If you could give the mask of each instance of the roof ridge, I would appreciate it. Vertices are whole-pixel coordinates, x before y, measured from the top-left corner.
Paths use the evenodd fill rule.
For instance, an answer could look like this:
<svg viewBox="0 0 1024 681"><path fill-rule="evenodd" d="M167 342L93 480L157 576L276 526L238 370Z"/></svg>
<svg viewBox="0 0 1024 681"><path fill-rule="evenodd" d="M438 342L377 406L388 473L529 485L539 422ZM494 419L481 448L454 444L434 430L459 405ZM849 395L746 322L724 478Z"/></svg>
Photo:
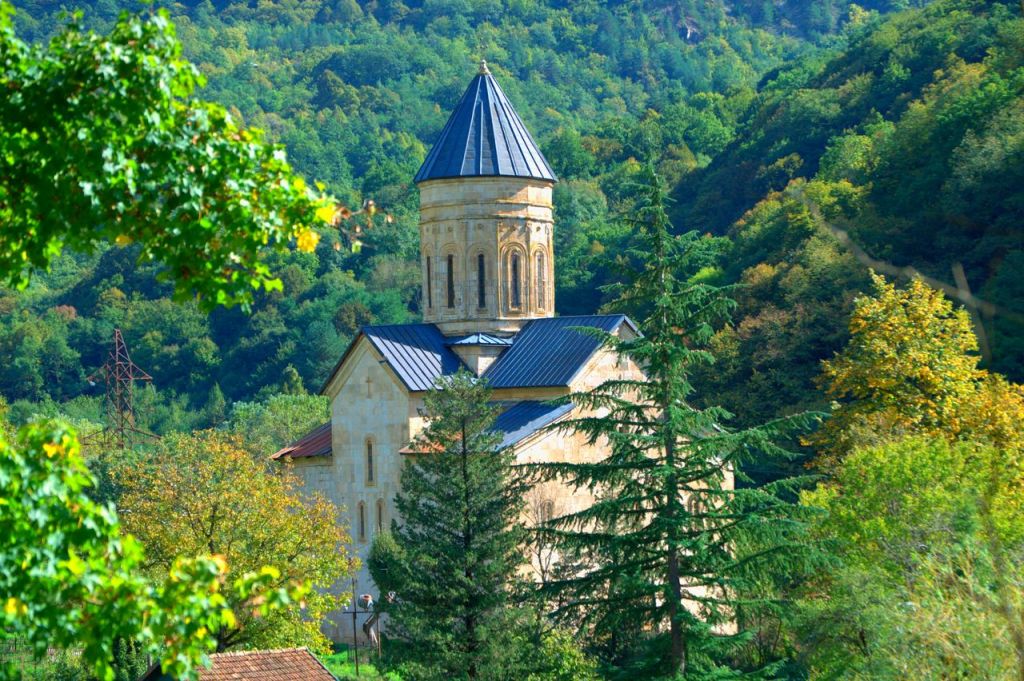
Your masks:
<svg viewBox="0 0 1024 681"><path fill-rule="evenodd" d="M211 657L216 656L240 656L252 654L282 653L289 652L304 651L308 652L315 657L307 646L300 646L298 647L246 650L226 651L215 653L211 653Z"/></svg>

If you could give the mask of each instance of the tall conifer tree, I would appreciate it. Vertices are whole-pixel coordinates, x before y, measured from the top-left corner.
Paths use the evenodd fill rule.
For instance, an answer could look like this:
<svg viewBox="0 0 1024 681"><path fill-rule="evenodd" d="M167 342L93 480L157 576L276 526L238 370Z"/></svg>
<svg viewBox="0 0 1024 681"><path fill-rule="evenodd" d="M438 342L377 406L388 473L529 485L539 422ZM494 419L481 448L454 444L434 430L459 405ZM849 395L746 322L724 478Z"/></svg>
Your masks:
<svg viewBox="0 0 1024 681"><path fill-rule="evenodd" d="M517 613L512 603L513 586L524 557L519 521L524 489L513 473L511 450L500 449L501 436L491 430L498 413L483 382L463 370L454 376L442 378L437 388L426 395L427 425L404 464L396 504L403 522L392 524L397 549L388 555L399 565L375 566L377 572L386 567L388 584L397 590L397 604L391 608L391 633L405 640L411 664L403 668L403 677L441 679L490 679L517 678L509 663Z"/></svg>
<svg viewBox="0 0 1024 681"><path fill-rule="evenodd" d="M745 579L770 561L798 560L793 534L798 528L799 509L779 498L787 483L732 490L731 479L744 480L740 465L753 456L786 454L775 442L802 417L738 432L722 427L731 415L720 407L697 408L690 376L696 366L714 362L706 347L716 324L727 318L733 304L722 289L685 277L705 247L696 233L672 236L660 179L647 168L634 221L636 243L621 261L627 263L612 308L643 316L638 337L602 336L606 348L643 368L647 378L611 378L590 391L569 396L583 414L558 426L584 435L590 442L609 442L610 454L599 462L540 464L540 474L595 493L598 501L590 508L558 518L550 526L565 556L589 559L587 566L552 584L562 615L570 615L592 634L608 640L642 630L658 632L669 650L657 664L660 672L690 678L731 678L729 665L722 666L731 644L742 640L742 633L731 633L744 606Z"/></svg>

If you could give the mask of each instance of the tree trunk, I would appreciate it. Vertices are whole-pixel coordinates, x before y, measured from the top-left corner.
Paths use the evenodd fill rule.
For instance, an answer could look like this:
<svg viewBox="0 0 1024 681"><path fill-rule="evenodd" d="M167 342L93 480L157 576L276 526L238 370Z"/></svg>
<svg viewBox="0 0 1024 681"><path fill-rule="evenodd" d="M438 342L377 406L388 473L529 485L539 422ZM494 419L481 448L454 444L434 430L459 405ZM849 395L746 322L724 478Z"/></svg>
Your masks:
<svg viewBox="0 0 1024 681"><path fill-rule="evenodd" d="M682 605L682 594L678 552L673 537L669 535L667 551L667 579L670 592L669 614L670 618L671 658L674 673L680 676L685 675L687 664L687 652L682 623L679 616ZM668 515L670 532L676 527L676 517L678 509L678 484L674 474L670 473L666 478L665 484L666 504L666 515ZM665 440L666 465L674 472L676 454L674 437L670 434Z"/></svg>

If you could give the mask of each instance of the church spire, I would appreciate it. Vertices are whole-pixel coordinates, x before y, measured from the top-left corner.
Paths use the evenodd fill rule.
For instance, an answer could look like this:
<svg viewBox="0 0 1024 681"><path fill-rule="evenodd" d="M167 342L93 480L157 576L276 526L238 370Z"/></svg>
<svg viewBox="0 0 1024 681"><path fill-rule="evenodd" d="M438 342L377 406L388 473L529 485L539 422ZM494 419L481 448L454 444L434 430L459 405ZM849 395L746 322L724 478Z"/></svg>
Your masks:
<svg viewBox="0 0 1024 681"><path fill-rule="evenodd" d="M478 72L450 117L415 178L416 183L434 179L478 176L525 177L553 181L557 181L556 176L517 113L492 75L485 60L481 60Z"/></svg>

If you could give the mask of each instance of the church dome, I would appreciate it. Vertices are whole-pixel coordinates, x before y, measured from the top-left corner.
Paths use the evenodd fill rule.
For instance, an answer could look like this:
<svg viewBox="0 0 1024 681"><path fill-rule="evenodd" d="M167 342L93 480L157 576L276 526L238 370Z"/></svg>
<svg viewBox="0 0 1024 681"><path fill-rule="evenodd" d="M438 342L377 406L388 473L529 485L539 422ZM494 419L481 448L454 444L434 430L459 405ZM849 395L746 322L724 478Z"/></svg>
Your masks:
<svg viewBox="0 0 1024 681"><path fill-rule="evenodd" d="M416 183L437 179L468 177L518 177L556 182L557 178L520 118L482 60L479 72L456 107L414 179Z"/></svg>

